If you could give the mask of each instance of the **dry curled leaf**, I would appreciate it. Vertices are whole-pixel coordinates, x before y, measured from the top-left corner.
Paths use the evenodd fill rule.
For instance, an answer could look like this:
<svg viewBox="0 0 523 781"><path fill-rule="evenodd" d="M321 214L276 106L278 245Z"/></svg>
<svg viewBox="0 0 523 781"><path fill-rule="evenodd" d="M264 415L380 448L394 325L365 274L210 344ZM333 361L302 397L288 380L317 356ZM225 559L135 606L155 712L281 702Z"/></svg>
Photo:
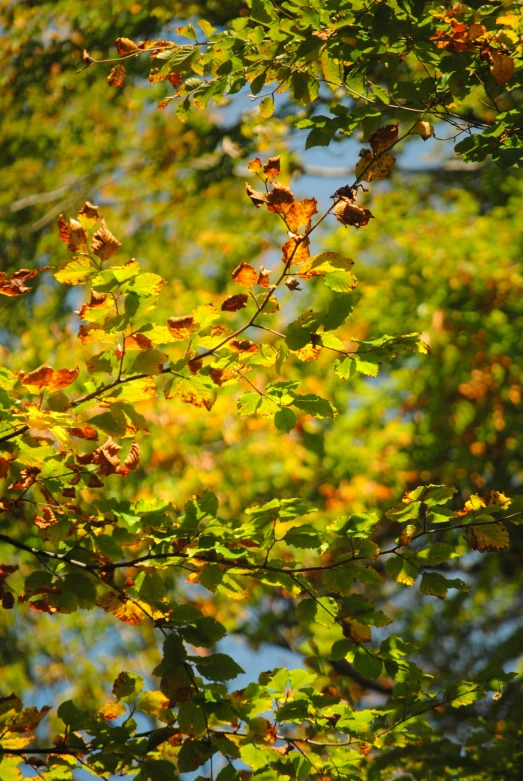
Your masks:
<svg viewBox="0 0 523 781"><path fill-rule="evenodd" d="M265 266L260 266L259 274L257 280L257 284L265 288L269 288L269 280L270 270L263 267Z"/></svg>
<svg viewBox="0 0 523 781"><path fill-rule="evenodd" d="M133 440L131 447L127 456L122 465L118 466L116 470L118 474L124 477L128 475L132 471L136 470L138 466L139 462L140 450L139 445Z"/></svg>
<svg viewBox="0 0 523 781"><path fill-rule="evenodd" d="M72 252L87 252L87 234L79 221L71 218L67 224L62 214L60 214L57 221L60 239L66 244L68 250Z"/></svg>
<svg viewBox="0 0 523 781"><path fill-rule="evenodd" d="M8 278L6 272L0 272L0 294L13 297L22 295L32 289L24 284L29 280L35 277L42 272L51 268L51 266L47 265L34 270L26 269L21 269Z"/></svg>
<svg viewBox="0 0 523 781"><path fill-rule="evenodd" d="M109 86L118 87L122 87L125 81L126 71L124 65L118 64L111 70L107 79Z"/></svg>
<svg viewBox="0 0 523 781"><path fill-rule="evenodd" d="M285 279L284 283L290 291L301 290L299 286L299 280L293 277L289 277Z"/></svg>
<svg viewBox="0 0 523 781"><path fill-rule="evenodd" d="M280 156L276 156L268 159L263 166L263 170L266 177L270 179L276 178L280 173Z"/></svg>
<svg viewBox="0 0 523 781"><path fill-rule="evenodd" d="M341 198L333 209L333 213L337 220L344 225L358 228L366 226L373 215L369 209L357 205L347 198Z"/></svg>
<svg viewBox="0 0 523 781"><path fill-rule="evenodd" d="M116 39L115 43L118 53L120 56L128 54L134 51L138 51L140 50L136 43L129 39L124 37L120 37Z"/></svg>
<svg viewBox="0 0 523 781"><path fill-rule="evenodd" d="M251 288L256 284L258 276L255 269L249 264L242 261L232 273L232 278L235 283L244 287Z"/></svg>
<svg viewBox="0 0 523 781"><path fill-rule="evenodd" d="M246 182L246 190L247 194L251 199L256 208L260 208L263 204L267 202L267 198L266 198L265 194L261 193L260 191L254 190L250 184Z"/></svg>
<svg viewBox="0 0 523 781"><path fill-rule="evenodd" d="M81 427L77 427L69 429L69 434L74 437L86 440L98 440L98 433L96 429L88 425Z"/></svg>
<svg viewBox="0 0 523 781"><path fill-rule="evenodd" d="M233 312L246 307L248 300L248 294L238 294L227 297L221 306L221 310L224 311Z"/></svg>
<svg viewBox="0 0 523 781"><path fill-rule="evenodd" d="M420 135L423 140L426 140L431 137L435 135L435 130L431 123L424 121L418 121L414 126L411 131L412 134Z"/></svg>
<svg viewBox="0 0 523 781"><path fill-rule="evenodd" d="M108 259L118 252L119 249L122 245L121 244L107 227L104 219L102 219L101 226L92 237L91 246L91 251L100 258L102 262Z"/></svg>

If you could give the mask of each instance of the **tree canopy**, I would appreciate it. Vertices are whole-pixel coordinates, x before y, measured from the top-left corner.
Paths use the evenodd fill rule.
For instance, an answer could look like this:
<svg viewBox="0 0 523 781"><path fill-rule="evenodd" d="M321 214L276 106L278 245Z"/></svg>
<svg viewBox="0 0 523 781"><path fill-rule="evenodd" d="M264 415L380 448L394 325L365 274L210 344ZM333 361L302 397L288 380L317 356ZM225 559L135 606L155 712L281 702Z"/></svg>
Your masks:
<svg viewBox="0 0 523 781"><path fill-rule="evenodd" d="M2 137L4 156L0 290L0 597L1 602L0 779L35 777L50 781L126 778L160 781L185 777L226 781L331 781L520 780L522 771L520 570L522 553L521 273L523 13L518 3L429 3L416 0L277 0L85 3L64 1L6 3L2 8Z"/></svg>

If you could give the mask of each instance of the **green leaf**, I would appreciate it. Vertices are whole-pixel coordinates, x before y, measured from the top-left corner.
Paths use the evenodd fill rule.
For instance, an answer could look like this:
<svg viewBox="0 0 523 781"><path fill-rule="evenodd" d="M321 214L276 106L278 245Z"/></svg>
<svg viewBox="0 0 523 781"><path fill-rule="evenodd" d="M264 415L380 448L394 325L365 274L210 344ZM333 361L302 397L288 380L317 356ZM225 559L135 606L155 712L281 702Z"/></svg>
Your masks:
<svg viewBox="0 0 523 781"><path fill-rule="evenodd" d="M117 700L129 700L135 697L142 691L144 684L143 678L140 676L131 672L126 671L122 671L114 681L112 689L113 694Z"/></svg>
<svg viewBox="0 0 523 781"><path fill-rule="evenodd" d="M296 616L299 623L308 627L311 623L316 622L327 627L331 627L335 621L338 611L338 606L335 599L331 597L321 597L314 599L304 598L296 605Z"/></svg>
<svg viewBox="0 0 523 781"><path fill-rule="evenodd" d="M382 673L383 669L383 664L381 660L376 658L371 652L361 647L355 651L353 663L356 670L366 678L373 680L377 680Z"/></svg>
<svg viewBox="0 0 523 781"><path fill-rule="evenodd" d="M183 744L178 755L178 768L180 772L192 772L202 765L215 753L216 749L211 746L206 742L202 740L186 740Z"/></svg>
<svg viewBox="0 0 523 781"><path fill-rule="evenodd" d="M274 419L276 427L279 430L287 432L291 431L296 425L296 417L293 411L287 407L281 409L275 414Z"/></svg>
<svg viewBox="0 0 523 781"><path fill-rule="evenodd" d="M313 526L306 524L291 528L285 535L284 540L287 544L298 548L311 549L318 548L321 543L321 538L318 533L318 532Z"/></svg>
<svg viewBox="0 0 523 781"><path fill-rule="evenodd" d="M130 373L154 375L161 373L164 364L168 359L168 355L156 349L146 349L138 353L130 369Z"/></svg>
<svg viewBox="0 0 523 781"><path fill-rule="evenodd" d="M405 585L412 586L417 578L419 573L415 566L407 559L396 555L388 559L385 564L385 570L388 575L397 582L401 583Z"/></svg>
<svg viewBox="0 0 523 781"><path fill-rule="evenodd" d="M196 620L193 625L187 626L180 629L180 634L185 641L196 647L210 647L226 636L227 632L224 626L211 616L206 616Z"/></svg>
<svg viewBox="0 0 523 781"><path fill-rule="evenodd" d="M229 655L218 653L205 657L192 657L191 659L202 676L211 680L218 681L226 681L234 678L245 672Z"/></svg>
<svg viewBox="0 0 523 781"><path fill-rule="evenodd" d="M73 595L79 607L86 609L91 609L95 606L96 598L96 588L94 583L90 577L80 572L73 572L65 575L63 588L64 592Z"/></svg>
<svg viewBox="0 0 523 781"><path fill-rule="evenodd" d="M97 270L90 258L80 256L75 257L59 270L52 274L58 282L68 285L77 285L85 282L96 274Z"/></svg>
<svg viewBox="0 0 523 781"><path fill-rule="evenodd" d="M335 292L344 293L348 293L356 287L358 283L354 275L349 271L344 271L340 270L324 274L324 281L327 287Z"/></svg>
<svg viewBox="0 0 523 781"><path fill-rule="evenodd" d="M91 718L91 714L87 711L81 710L74 704L72 699L61 704L58 708L57 713L59 718L69 727L74 731L81 730L86 728Z"/></svg>
<svg viewBox="0 0 523 781"><path fill-rule="evenodd" d="M357 364L353 357L348 357L336 359L333 365L334 370L335 374L343 380L347 380L351 378L356 372L357 368Z"/></svg>
<svg viewBox="0 0 523 781"><path fill-rule="evenodd" d="M260 102L259 108L261 115L264 119L270 118L273 114L275 109L274 100L272 96L265 96Z"/></svg>
<svg viewBox="0 0 523 781"><path fill-rule="evenodd" d="M318 418L331 418L337 416L338 413L335 407L327 400L313 394L301 395L297 394L294 398L293 405L311 415Z"/></svg>
<svg viewBox="0 0 523 781"><path fill-rule="evenodd" d="M424 572L421 579L420 586L420 592L425 595L432 595L442 599L446 597L448 590L446 580L443 576L438 573L430 573Z"/></svg>

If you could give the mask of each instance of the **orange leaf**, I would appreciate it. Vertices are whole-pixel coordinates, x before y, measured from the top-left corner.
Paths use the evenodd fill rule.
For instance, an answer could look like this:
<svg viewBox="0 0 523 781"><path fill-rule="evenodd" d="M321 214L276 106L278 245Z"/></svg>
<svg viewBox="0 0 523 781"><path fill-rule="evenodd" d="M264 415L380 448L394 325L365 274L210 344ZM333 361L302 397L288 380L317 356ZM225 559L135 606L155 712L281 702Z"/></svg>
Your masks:
<svg viewBox="0 0 523 781"><path fill-rule="evenodd" d="M26 375L22 370L19 374L19 379L21 384L34 386L40 388L46 387L50 382L54 373L52 367L47 364L45 364Z"/></svg>
<svg viewBox="0 0 523 781"><path fill-rule="evenodd" d="M140 453L139 445L133 440L131 447L123 465L119 466L116 471L124 477L128 475L132 471L136 469L139 463L139 459Z"/></svg>
<svg viewBox="0 0 523 781"><path fill-rule="evenodd" d="M77 367L74 369L67 369L67 368L56 371L54 371L48 387L49 392L54 392L63 389L75 381L79 373L79 368Z"/></svg>
<svg viewBox="0 0 523 781"><path fill-rule="evenodd" d="M255 269L247 263L243 262L232 272L233 281L237 284L251 289L257 282L257 274Z"/></svg>
<svg viewBox="0 0 523 781"><path fill-rule="evenodd" d="M248 294L238 294L227 297L221 306L221 311L226 311L233 312L246 307L248 300Z"/></svg>
<svg viewBox="0 0 523 781"><path fill-rule="evenodd" d="M248 170L252 172L257 172L262 169L262 162L260 158L256 158L254 159L248 163Z"/></svg>
<svg viewBox="0 0 523 781"><path fill-rule="evenodd" d="M107 260L117 252L122 245L115 237L107 227L104 219L102 219L101 226L92 237L91 248L92 252L98 256L103 261Z"/></svg>
<svg viewBox="0 0 523 781"><path fill-rule="evenodd" d="M298 233L300 226L309 226L312 215L317 213L317 200L313 198L311 199L305 199L293 203L286 214L286 222L289 230L294 233Z"/></svg>
<svg viewBox="0 0 523 781"><path fill-rule="evenodd" d="M125 81L126 71L123 65L119 64L114 67L111 71L107 79L109 86L122 87Z"/></svg>
<svg viewBox="0 0 523 781"><path fill-rule="evenodd" d="M282 261L286 264L292 259L290 266L300 264L309 259L310 255L309 248L310 244L310 240L307 238L298 243L297 238L292 238L282 246L283 255Z"/></svg>
<svg viewBox="0 0 523 781"><path fill-rule="evenodd" d="M102 706L98 712L102 717L105 721L110 721L115 719L124 714L126 709L124 703L120 702L109 702Z"/></svg>

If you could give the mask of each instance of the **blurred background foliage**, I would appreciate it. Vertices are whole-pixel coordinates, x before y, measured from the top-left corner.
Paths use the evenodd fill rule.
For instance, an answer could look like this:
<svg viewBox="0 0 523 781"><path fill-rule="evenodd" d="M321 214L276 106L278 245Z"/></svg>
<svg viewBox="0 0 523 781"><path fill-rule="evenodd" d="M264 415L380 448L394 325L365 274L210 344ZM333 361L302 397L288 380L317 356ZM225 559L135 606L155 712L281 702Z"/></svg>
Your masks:
<svg viewBox="0 0 523 781"><path fill-rule="evenodd" d="M235 409L235 385L208 413L177 402L160 401L143 409L151 434L141 439L141 467L130 479L110 482L112 494L134 499L154 494L179 504L205 487L215 491L228 514L275 496L306 496L330 518L351 511L390 507L405 490L419 484L447 482L457 486L463 499L480 488L521 492L523 279L521 273L523 182L518 170L503 175L489 162L468 168L446 164L446 144L430 140L424 149L406 144L398 170L387 184L372 185L366 200L375 217L364 231L347 230L330 221L314 244L352 256L359 281L353 314L346 326L345 338L422 331L433 355L411 357L370 378L342 382L326 369L333 362L326 350L314 364L296 361L292 370L306 377L307 389L332 399L342 413L336 421L303 420L288 437L262 418L238 418ZM241 1L188 2L141 0L23 2L0 1L0 106L2 185L0 192L0 269L7 271L61 263L67 255L54 230L58 213L74 214L86 199L98 204L127 253L167 280L160 301L164 318L187 314L195 305L219 299L238 263L255 259L270 268L282 238L266 215L258 214L244 195L243 182L249 157L282 153L286 182L327 208L330 193L348 181L344 171L356 163L357 148L351 141L334 151L332 161L341 166L338 178L303 147L303 138L292 131L296 111L290 104L266 121L243 93L231 104L191 114L183 125L172 111L154 108L166 93L166 84L149 85L141 63L133 61L124 90L109 89L101 66L78 74L84 46L96 58L115 56L114 39L121 35L136 40L175 35L176 25L194 16L220 26L241 12ZM124 666L146 674L158 656L157 641L149 628L116 627L103 615L42 616L19 610L1 613L0 686L4 693L27 690L26 702L42 702L56 691L101 703L115 674ZM440 636L440 644L424 645L425 662L441 681L482 665L486 647L497 647L498 660L514 670L522 648L515 573L522 565L523 540L513 539L511 550L486 557L470 553L464 564L479 583L474 598L460 593L437 605L388 590L376 595L395 608L406 640ZM30 370L44 362L69 366L83 349L75 336L75 295L44 274L24 300L3 298L0 310L0 357L12 369ZM198 602L257 648L263 642L306 654L309 663L330 678L338 676L322 659L327 637L305 638L291 618L283 596L269 603L261 586L248 610L243 602ZM323 292L311 285L312 292L290 292L280 314L282 324L292 315L296 295L321 309ZM351 679L339 679L339 685L350 685L354 702L363 694ZM173 581L172 592L182 597L187 586ZM313 160L315 177L302 176ZM433 165L426 149L438 156Z"/></svg>

